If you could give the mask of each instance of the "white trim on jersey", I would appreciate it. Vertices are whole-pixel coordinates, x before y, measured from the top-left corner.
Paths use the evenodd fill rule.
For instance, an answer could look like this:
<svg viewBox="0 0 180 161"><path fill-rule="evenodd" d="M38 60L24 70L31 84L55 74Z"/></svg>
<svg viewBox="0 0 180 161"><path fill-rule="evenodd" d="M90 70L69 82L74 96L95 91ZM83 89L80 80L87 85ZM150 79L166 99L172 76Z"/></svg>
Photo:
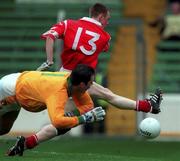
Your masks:
<svg viewBox="0 0 180 161"><path fill-rule="evenodd" d="M43 34L41 35L46 36L50 34L54 36L54 38L58 39L59 38L59 34L54 30L56 27L52 27L52 28Z"/></svg>
<svg viewBox="0 0 180 161"><path fill-rule="evenodd" d="M102 26L102 24L98 21L92 18L88 17L84 17L79 20L82 20L87 21L93 23L97 25Z"/></svg>
<svg viewBox="0 0 180 161"><path fill-rule="evenodd" d="M67 20L65 20L64 23L65 24L64 35L65 35L67 28Z"/></svg>

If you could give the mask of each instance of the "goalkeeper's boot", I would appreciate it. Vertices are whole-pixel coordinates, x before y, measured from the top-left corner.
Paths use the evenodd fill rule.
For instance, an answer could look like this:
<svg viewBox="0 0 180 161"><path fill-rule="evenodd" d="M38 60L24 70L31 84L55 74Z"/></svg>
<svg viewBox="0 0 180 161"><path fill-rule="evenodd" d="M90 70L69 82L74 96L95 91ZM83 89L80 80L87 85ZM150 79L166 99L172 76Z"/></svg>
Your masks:
<svg viewBox="0 0 180 161"><path fill-rule="evenodd" d="M151 113L155 114L159 114L157 113L161 112L160 107L161 102L163 98L162 97L162 90L159 88L157 88L155 92L156 93L149 95L151 96L149 100L150 103L152 108Z"/></svg>
<svg viewBox="0 0 180 161"><path fill-rule="evenodd" d="M17 140L14 146L9 149L7 153L8 156L13 156L17 155L22 156L24 151L25 137L21 136L20 136L16 138L18 139Z"/></svg>

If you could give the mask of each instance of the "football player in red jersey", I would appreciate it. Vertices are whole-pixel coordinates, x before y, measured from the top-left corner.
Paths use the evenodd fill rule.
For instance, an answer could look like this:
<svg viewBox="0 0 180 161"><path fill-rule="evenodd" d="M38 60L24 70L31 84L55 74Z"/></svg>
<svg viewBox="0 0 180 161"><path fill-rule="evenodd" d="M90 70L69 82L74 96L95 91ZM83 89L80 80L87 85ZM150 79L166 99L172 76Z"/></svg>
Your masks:
<svg viewBox="0 0 180 161"><path fill-rule="evenodd" d="M103 52L108 50L109 46L110 36L104 29L108 24L110 17L110 13L108 9L103 4L97 3L90 8L90 17L84 17L78 20L72 20L70 19L62 21L56 24L47 31L41 37L46 40L46 45L47 61L42 64L37 70L47 70L53 63L53 53L54 44L56 39L61 39L64 41L64 45L63 50L61 54L62 65L59 71L67 71L71 72L71 70L75 68L78 64L86 64L94 68L96 68L97 63L99 54ZM135 101L115 94L111 91L94 82L91 88L88 90L90 94L105 100L115 106L121 108L146 112L159 113L160 109L158 107L158 110L153 108L150 103L145 100L139 101ZM156 112L152 111L156 110Z"/></svg>
<svg viewBox="0 0 180 161"><path fill-rule="evenodd" d="M62 65L61 69L70 71L75 68L79 64L86 64L94 68L96 68L97 63L98 59L98 55L103 51L107 51L109 47L110 35L103 29L108 23L109 17L110 19L110 14L106 7L99 4L95 4L92 8L90 12L92 18L88 17L84 17L78 20L72 20L70 19L62 21L56 24L48 31L44 33L41 37L46 40L46 45L47 61L40 66L37 70L46 70L49 66L53 64L53 50L55 39L62 39L64 42L63 50L61 54Z"/></svg>
<svg viewBox="0 0 180 161"><path fill-rule="evenodd" d="M71 72L78 64L87 64L95 69L98 62L98 58L99 54L103 52L108 50L109 46L110 36L104 29L108 24L108 20L110 19L110 13L108 9L103 4L97 3L90 8L90 17L84 17L78 20L70 20L70 19L62 21L56 24L48 31L44 33L41 37L46 40L46 47L47 61L42 64L37 70L47 70L53 63L53 52L54 44L56 39L61 39L64 41L64 45L63 50L61 54L62 65L59 71L67 71ZM155 113L156 114L160 112L160 105L162 97L161 89L158 89L155 93L150 99L140 100L135 101L115 94L111 91L94 82L88 91L90 95L93 95L97 97L105 100L118 108L138 111ZM31 136L25 139L19 138L16 143L17 147L24 139L24 144L28 144L28 148L34 148L38 144L42 142L50 139L58 135L64 134L70 129L57 129L51 125L47 125L40 130L37 134ZM74 113L66 113L70 116L74 115Z"/></svg>

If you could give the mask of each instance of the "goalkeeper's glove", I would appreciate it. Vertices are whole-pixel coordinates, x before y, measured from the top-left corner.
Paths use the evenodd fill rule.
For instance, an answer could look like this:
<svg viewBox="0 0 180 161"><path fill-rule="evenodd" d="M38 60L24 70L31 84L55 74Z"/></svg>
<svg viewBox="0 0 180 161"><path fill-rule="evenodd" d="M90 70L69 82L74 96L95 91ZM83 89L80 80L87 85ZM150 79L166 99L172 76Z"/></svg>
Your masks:
<svg viewBox="0 0 180 161"><path fill-rule="evenodd" d="M52 67L53 63L54 62L47 62L49 61L43 63L35 70L39 71L43 71L49 69L51 65Z"/></svg>
<svg viewBox="0 0 180 161"><path fill-rule="evenodd" d="M78 117L80 125L81 124L86 123L90 123L103 120L106 113L105 112L103 108L101 107L97 107L93 109Z"/></svg>

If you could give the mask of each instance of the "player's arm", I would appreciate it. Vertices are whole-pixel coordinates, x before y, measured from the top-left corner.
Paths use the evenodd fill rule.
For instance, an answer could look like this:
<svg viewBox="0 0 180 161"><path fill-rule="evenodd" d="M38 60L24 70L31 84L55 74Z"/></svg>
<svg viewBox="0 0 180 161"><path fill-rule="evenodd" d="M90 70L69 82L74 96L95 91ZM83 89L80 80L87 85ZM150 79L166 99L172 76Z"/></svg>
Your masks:
<svg viewBox="0 0 180 161"><path fill-rule="evenodd" d="M53 63L53 57L54 49L53 51L54 47L54 39L52 39L49 35L46 40L46 49L47 61L51 66Z"/></svg>
<svg viewBox="0 0 180 161"><path fill-rule="evenodd" d="M41 35L41 38L46 40L46 54L47 58L46 62L42 63L37 69L39 71L41 71L49 69L53 64L54 47L54 43L56 39L60 39L64 34L66 27L66 21L62 21L64 22L59 22L59 23L54 25L51 29Z"/></svg>
<svg viewBox="0 0 180 161"><path fill-rule="evenodd" d="M53 39L49 36L47 36L46 41L46 52L47 58L46 62L42 63L37 69L37 71L43 71L49 69L51 65L52 66L54 64L53 61L53 56L54 50L53 52L54 48L54 39Z"/></svg>
<svg viewBox="0 0 180 161"><path fill-rule="evenodd" d="M98 107L87 112L79 116L75 116L71 117L65 116L64 108L67 98L66 93L62 94L60 95L62 96L56 96L54 95L49 97L46 102L49 115L52 125L58 129L65 129L74 127L81 124L98 121L103 120L105 115L105 111L101 108L103 107Z"/></svg>
<svg viewBox="0 0 180 161"><path fill-rule="evenodd" d="M80 96L73 96L73 99L75 103L76 107L80 114L84 114L84 113L93 109L94 108L94 104L91 98L87 92L84 92L86 93Z"/></svg>
<svg viewBox="0 0 180 161"><path fill-rule="evenodd" d="M111 37L110 36L108 33L107 36L108 37L107 42L104 47L103 52L107 52L109 50Z"/></svg>
<svg viewBox="0 0 180 161"><path fill-rule="evenodd" d="M77 126L79 122L78 123L78 118L76 116L72 117L65 116L65 114L64 110L66 102L68 98L66 93L65 92L58 95L51 95L51 96L47 98L46 103L48 112L51 122L52 123L54 127L59 128L63 128L61 129L67 128L71 128Z"/></svg>
<svg viewBox="0 0 180 161"><path fill-rule="evenodd" d="M94 108L94 104L89 94L86 91L86 93L80 96L81 97L73 96L74 103L75 101L75 106L76 106L73 111L69 111L65 113L65 116L69 116L70 117L75 116L79 116L93 109Z"/></svg>

